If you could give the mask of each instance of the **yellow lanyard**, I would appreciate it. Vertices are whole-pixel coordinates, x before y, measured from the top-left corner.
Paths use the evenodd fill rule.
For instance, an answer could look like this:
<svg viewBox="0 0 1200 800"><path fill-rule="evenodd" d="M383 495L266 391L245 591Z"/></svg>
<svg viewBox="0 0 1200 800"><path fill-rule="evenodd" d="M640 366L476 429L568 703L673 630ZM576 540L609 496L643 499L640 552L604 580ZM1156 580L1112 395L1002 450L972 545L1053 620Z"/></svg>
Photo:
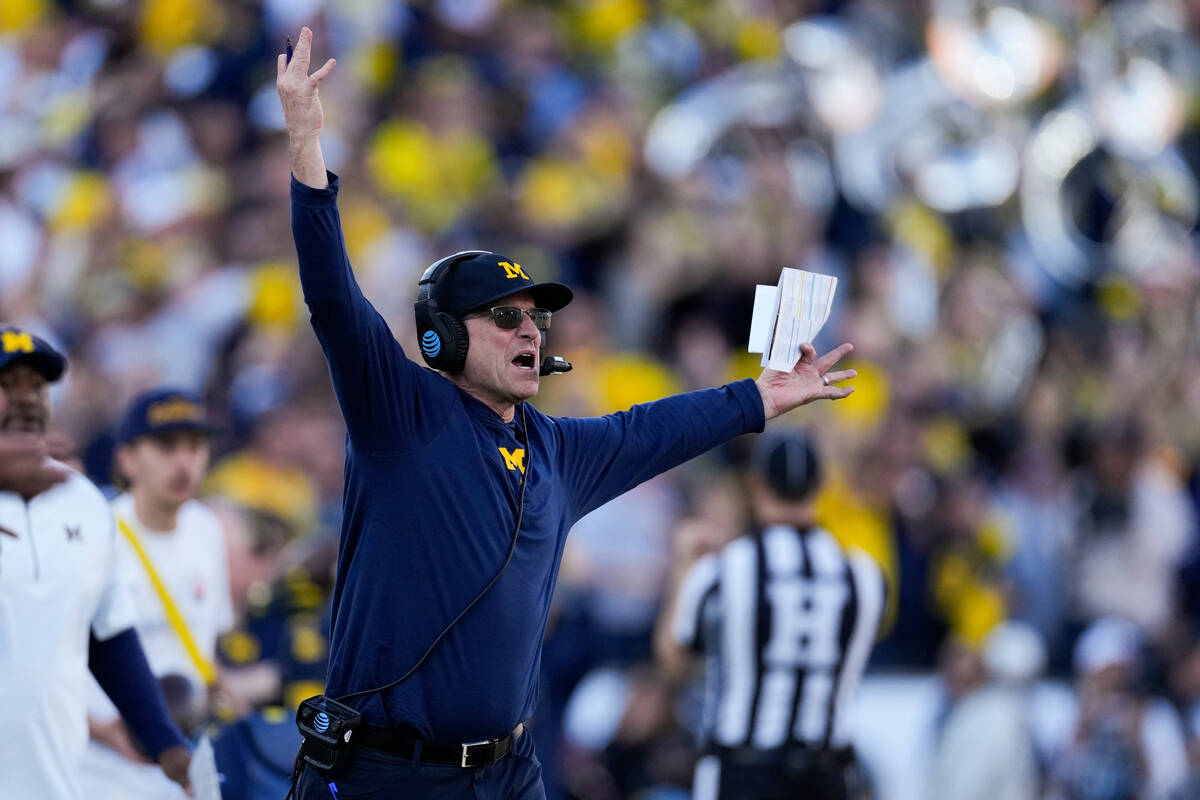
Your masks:
<svg viewBox="0 0 1200 800"><path fill-rule="evenodd" d="M163 605L169 623L181 642L193 664L207 685L211 686L216 683L217 675L215 666L203 656L182 615L136 534L123 518L117 517L117 525L141 561L144 568Z"/></svg>

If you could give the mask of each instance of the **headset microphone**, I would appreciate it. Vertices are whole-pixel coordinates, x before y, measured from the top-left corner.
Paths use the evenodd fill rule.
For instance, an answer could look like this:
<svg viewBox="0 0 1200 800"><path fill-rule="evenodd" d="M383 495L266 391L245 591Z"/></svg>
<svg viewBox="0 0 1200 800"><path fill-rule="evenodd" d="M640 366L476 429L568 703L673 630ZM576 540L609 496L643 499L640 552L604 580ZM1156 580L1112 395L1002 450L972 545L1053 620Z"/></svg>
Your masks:
<svg viewBox="0 0 1200 800"><path fill-rule="evenodd" d="M539 372L539 376L545 376L553 374L565 373L572 370L572 364L561 357L557 356L548 356L542 360Z"/></svg>

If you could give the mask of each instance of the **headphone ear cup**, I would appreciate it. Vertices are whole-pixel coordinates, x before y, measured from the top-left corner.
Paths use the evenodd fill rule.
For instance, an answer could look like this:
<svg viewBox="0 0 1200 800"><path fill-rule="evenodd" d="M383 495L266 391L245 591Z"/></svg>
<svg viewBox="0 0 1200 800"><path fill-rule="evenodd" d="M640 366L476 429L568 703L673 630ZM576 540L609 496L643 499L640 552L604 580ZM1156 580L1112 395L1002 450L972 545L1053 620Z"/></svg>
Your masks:
<svg viewBox="0 0 1200 800"><path fill-rule="evenodd" d="M415 304L415 319L418 338L418 346L422 356L427 365L436 369L445 348L442 335L438 332L435 318L437 314L431 313L426 297L420 297Z"/></svg>
<svg viewBox="0 0 1200 800"><path fill-rule="evenodd" d="M416 313L419 339L419 349L424 360L431 368L452 373L461 371L465 364L468 342L468 334L465 324L459 319L447 313L441 312L430 313L428 307L418 304Z"/></svg>
<svg viewBox="0 0 1200 800"><path fill-rule="evenodd" d="M461 372L464 368L469 345L469 335L464 321L447 313L439 313L437 316L448 334L445 343L444 354L446 358L446 365L443 370L454 373Z"/></svg>

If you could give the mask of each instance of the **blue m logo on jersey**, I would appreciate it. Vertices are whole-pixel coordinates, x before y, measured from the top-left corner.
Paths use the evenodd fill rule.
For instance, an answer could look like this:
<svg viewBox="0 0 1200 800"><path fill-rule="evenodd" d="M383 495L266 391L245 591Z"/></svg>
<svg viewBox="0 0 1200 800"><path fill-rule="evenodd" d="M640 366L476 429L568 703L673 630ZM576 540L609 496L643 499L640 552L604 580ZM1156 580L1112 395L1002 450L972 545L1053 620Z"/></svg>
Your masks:
<svg viewBox="0 0 1200 800"><path fill-rule="evenodd" d="M425 332L422 336L420 346L422 351L427 357L434 358L442 351L442 344L439 337L434 331L430 330Z"/></svg>

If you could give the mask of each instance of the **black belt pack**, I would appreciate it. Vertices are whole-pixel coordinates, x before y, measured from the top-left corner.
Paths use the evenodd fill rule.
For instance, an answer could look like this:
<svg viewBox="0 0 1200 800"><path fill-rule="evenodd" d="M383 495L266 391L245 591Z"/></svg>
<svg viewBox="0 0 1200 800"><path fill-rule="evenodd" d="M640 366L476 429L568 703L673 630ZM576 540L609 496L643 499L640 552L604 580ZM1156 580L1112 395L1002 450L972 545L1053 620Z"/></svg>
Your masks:
<svg viewBox="0 0 1200 800"><path fill-rule="evenodd" d="M361 726L362 717L356 710L323 695L304 700L299 706L296 719L298 728L303 737L301 755L304 761L319 769L332 771L339 765L348 751L355 732Z"/></svg>

